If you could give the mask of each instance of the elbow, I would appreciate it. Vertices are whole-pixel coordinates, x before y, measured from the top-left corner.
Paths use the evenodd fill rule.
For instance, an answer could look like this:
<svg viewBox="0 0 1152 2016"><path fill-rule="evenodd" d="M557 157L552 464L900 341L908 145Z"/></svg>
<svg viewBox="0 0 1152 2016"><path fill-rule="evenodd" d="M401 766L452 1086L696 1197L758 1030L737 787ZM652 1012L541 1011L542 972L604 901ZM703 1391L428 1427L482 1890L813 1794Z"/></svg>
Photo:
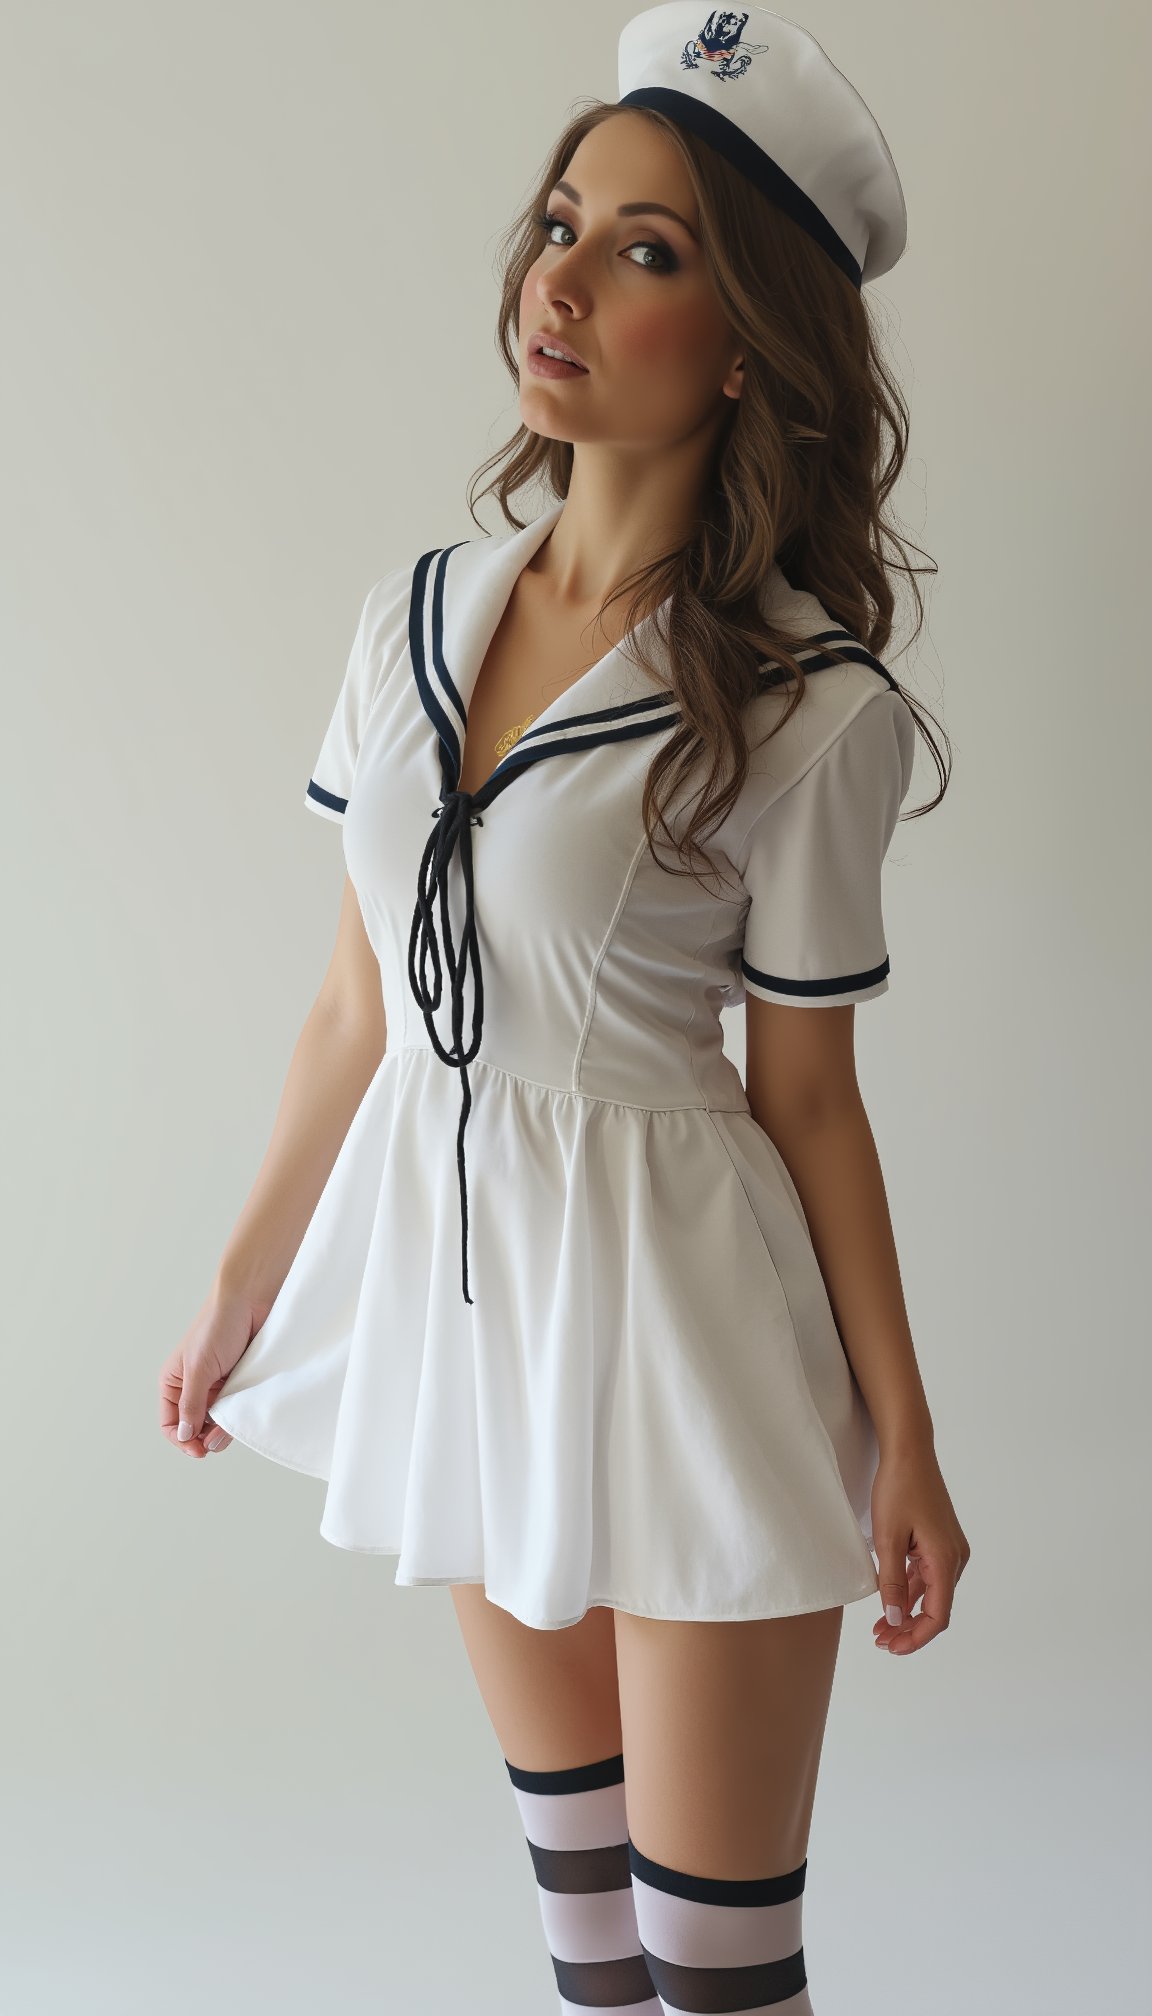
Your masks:
<svg viewBox="0 0 1152 2016"><path fill-rule="evenodd" d="M790 1087L783 1093L769 1094L747 1087L750 1114L778 1146L791 1139L800 1138L859 1117L865 1111L858 1085L853 1081L851 1086L822 1084L809 1087Z"/></svg>

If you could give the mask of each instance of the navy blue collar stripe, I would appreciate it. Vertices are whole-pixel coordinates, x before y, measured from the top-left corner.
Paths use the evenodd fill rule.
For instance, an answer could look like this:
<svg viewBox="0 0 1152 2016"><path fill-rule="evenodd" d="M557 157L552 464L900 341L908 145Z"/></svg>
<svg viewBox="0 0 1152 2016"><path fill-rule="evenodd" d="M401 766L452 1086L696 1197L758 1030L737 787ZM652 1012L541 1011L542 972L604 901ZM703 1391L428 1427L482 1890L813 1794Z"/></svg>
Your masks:
<svg viewBox="0 0 1152 2016"><path fill-rule="evenodd" d="M421 556L414 569L409 610L409 650L421 702L439 737L445 781L453 774L460 754L457 731L428 676L424 644L425 614L428 600L425 585L432 560L439 559L432 595L433 657L437 672L460 721L464 720L464 708L443 659L437 627L443 625L443 581L448 556L457 546L433 549Z"/></svg>
<svg viewBox="0 0 1152 2016"><path fill-rule="evenodd" d="M444 790L453 790L460 770L461 732L467 729L467 712L444 656L444 577L448 557L457 547L453 546L424 553L414 568L409 616L409 644L415 678L422 705L440 740ZM585 747L641 733L650 733L679 718L679 708L665 696L656 694L631 702L542 723L524 733L473 798L479 799L496 777L503 776L514 758L517 768L538 755L556 753L562 747ZM437 560L431 599L430 645L436 680L429 678L425 648L425 613L428 607L427 579L433 560ZM593 724L602 724L595 734L576 738L572 731ZM632 717L643 714L659 716L638 726L632 725ZM443 706L441 694L446 695L456 719Z"/></svg>
<svg viewBox="0 0 1152 2016"><path fill-rule="evenodd" d="M520 738L484 784L472 797L485 807L517 770L544 758L652 734L680 719L679 710L665 714L661 718L621 725L613 729L601 728L585 734L565 733L546 743L538 743L530 749L523 748L526 737Z"/></svg>
<svg viewBox="0 0 1152 2016"><path fill-rule="evenodd" d="M642 699L591 711L581 715L563 717L558 725L564 729L583 726L599 721L606 722L626 719L634 715L662 710L678 713L677 703L667 695L653 695ZM557 724L541 723L535 727L526 730L515 745L518 749L526 742L554 735Z"/></svg>
<svg viewBox="0 0 1152 2016"><path fill-rule="evenodd" d="M409 614L410 655L421 704L438 737L442 777L434 827L423 849L408 948L408 979L437 1056L460 1071L462 1094L457 1150L460 1191L462 1292L466 1303L472 1303L468 1285L468 1197L463 1138L472 1100L466 1067L479 1049L483 1019L483 981L475 914L471 829L488 806L525 767L548 757L657 732L681 719L679 707L662 694L541 723L523 735L474 794L459 790L462 738L467 731L467 713L444 657L444 577L448 558L455 546L424 553L414 569ZM461 946L453 943L447 894L450 865L457 856L464 884L466 912ZM446 1044L436 1026L434 1012L441 1004L445 967L451 1015L451 1042ZM471 972L473 1005L471 1036L465 1041L465 984ZM425 623L428 612L434 681L429 675L425 647ZM428 576L434 559L437 563L429 613ZM437 906L445 942L440 946L436 927Z"/></svg>
<svg viewBox="0 0 1152 2016"><path fill-rule="evenodd" d="M450 705L461 727L466 723L466 709L453 680L445 659L443 649L444 627L444 585L448 559L452 552L465 543L461 541L442 550L438 563L434 580L432 603L431 643L434 669ZM452 741L457 746L457 737L454 731Z"/></svg>
<svg viewBox="0 0 1152 2016"><path fill-rule="evenodd" d="M432 549L418 560L413 576L409 621L409 639L414 672L422 703L440 738L445 787L452 788L459 773L462 731L466 730L467 713L444 656L444 583L448 556L466 541L441 549ZM503 774L504 766L528 744L547 741L550 752L560 746L589 747L596 738L572 738L572 730L603 723L599 739L610 742L625 733L620 725L631 716L651 712L661 715L651 728L627 732L651 732L680 718L676 700L657 693L639 700L538 724L527 729L491 775ZM815 634L795 654L805 673L834 665L838 660L819 647L833 645L843 659L871 666L893 688L896 682L885 666L845 629L840 626ZM424 643L427 579L433 560L437 561L431 600L431 654L438 686L429 679ZM774 683L769 663L760 669L766 686ZM448 699L452 715L442 705L441 694Z"/></svg>
<svg viewBox="0 0 1152 2016"><path fill-rule="evenodd" d="M518 773L544 759L661 732L683 720L676 699L660 692L629 702L538 722L523 733L475 793L459 789L462 741L467 732L467 711L444 657L444 583L448 558L457 545L422 554L413 572L408 625L410 657L421 704L437 734L441 769L439 803L431 809L435 823L423 849L408 949L408 978L437 1056L461 1072L462 1101L457 1143L460 1192L462 1289L465 1303L473 1302L468 1287L468 1198L463 1136L472 1101L466 1066L479 1050L483 1019L483 985L475 911L471 828ZM824 647L835 647L844 658L872 666L894 685L886 669L849 633L837 625L798 647L796 657L806 673L837 662ZM779 980L744 965L746 976L766 987L785 994L831 995L879 980L887 970L887 963L871 973L810 982ZM447 895L452 860L458 859L465 895L465 922L460 947L453 943ZM433 1014L441 1004L446 966L452 1041L443 1040ZM465 988L471 973L473 1005L471 1036L465 1041ZM426 622L434 677L430 676L425 646ZM765 686L773 684L768 666L762 668ZM437 908L445 943L437 936ZM331 797L310 785L313 796Z"/></svg>
<svg viewBox="0 0 1152 2016"><path fill-rule="evenodd" d="M843 659L868 666L882 676L890 688L896 689L896 681L885 665L849 632L839 627L815 635L795 654L805 673L833 666ZM760 669L766 684L776 683L769 667L778 661L769 661ZM834 657L820 647L825 645L834 647L840 657Z"/></svg>

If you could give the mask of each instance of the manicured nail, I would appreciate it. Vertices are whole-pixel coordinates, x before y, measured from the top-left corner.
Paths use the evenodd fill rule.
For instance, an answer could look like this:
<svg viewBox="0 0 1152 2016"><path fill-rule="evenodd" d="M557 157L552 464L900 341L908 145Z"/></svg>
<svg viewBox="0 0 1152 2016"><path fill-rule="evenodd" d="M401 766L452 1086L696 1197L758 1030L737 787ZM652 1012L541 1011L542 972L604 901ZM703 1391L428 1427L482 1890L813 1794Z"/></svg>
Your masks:
<svg viewBox="0 0 1152 2016"><path fill-rule="evenodd" d="M192 1438L194 1432L192 1423L186 1419L181 1419L178 1426L178 1431L177 1438L179 1442L184 1442Z"/></svg>
<svg viewBox="0 0 1152 2016"><path fill-rule="evenodd" d="M219 1449L223 1446L225 1438L222 1432L218 1432L205 1444L207 1451L215 1451Z"/></svg>
<svg viewBox="0 0 1152 2016"><path fill-rule="evenodd" d="M892 1604L887 1604L885 1610L885 1614L888 1624L898 1628L903 1622L903 1612L900 1606Z"/></svg>

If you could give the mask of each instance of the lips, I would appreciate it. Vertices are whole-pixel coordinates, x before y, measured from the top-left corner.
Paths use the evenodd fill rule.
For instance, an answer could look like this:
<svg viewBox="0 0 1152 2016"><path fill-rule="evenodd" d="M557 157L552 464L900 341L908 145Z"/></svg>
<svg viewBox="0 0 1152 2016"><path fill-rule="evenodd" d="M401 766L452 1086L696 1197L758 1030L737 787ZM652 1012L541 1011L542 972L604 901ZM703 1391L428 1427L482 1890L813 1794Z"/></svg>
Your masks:
<svg viewBox="0 0 1152 2016"><path fill-rule="evenodd" d="M567 361L579 368L587 370L585 362L562 338L545 331L535 331L529 338L528 355L538 354L547 345L550 350L557 352Z"/></svg>

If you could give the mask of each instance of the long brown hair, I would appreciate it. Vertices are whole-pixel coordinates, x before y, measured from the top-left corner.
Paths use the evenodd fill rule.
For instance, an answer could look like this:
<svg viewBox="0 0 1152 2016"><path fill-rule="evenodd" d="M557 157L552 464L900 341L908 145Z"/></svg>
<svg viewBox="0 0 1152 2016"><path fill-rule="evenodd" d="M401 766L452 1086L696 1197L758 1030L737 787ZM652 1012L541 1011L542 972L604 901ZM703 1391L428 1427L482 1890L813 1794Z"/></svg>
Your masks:
<svg viewBox="0 0 1152 2016"><path fill-rule="evenodd" d="M908 452L908 413L899 388L883 362L863 295L811 238L710 147L652 108L621 107L594 98L564 127L529 198L498 241L501 290L496 341L518 386L519 305L524 279L543 248L538 216L585 134L623 109L651 119L681 152L697 196L703 249L725 312L746 351L742 393L719 440L695 531L686 544L629 574L601 608L627 595L627 631L648 611L663 647L682 721L653 756L644 786L643 819L651 850L658 825L691 869L702 836L722 820L740 793L749 766L744 708L764 684L763 661L794 694L771 733L801 704L805 675L793 652L804 643L771 626L760 593L773 561L875 656L881 657L891 637L894 599L889 572L907 573L918 612L910 643L922 628L923 602L914 576L937 569L909 565L906 545L884 519L883 508ZM568 496L574 445L537 434L522 425L471 477L467 501L474 520L476 497L494 493L511 528L526 526L508 501L529 484L543 485L559 501ZM932 752L941 786L935 798L903 817L917 817L941 802L951 771L919 707L896 682ZM696 783L696 807L675 834L665 814L682 785ZM624 648L654 672L640 641L628 634ZM882 551L886 538L901 557L895 561Z"/></svg>

